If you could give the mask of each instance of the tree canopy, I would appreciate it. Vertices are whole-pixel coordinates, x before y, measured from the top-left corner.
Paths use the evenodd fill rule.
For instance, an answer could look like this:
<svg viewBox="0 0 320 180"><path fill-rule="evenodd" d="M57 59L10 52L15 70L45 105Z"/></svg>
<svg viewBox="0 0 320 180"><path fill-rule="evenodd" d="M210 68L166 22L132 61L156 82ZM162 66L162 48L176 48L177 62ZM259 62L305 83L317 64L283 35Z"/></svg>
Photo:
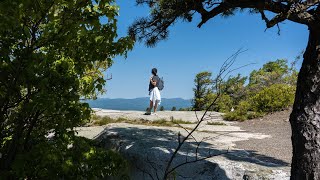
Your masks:
<svg viewBox="0 0 320 180"><path fill-rule="evenodd" d="M194 90L193 108L196 110L203 110L207 109L211 102L219 95L218 99L214 105L210 110L227 113L224 119L231 120L242 120L251 119L264 114L285 109L293 105L295 86L296 84L291 82L296 82L297 76L296 71L294 67L290 68L288 66L288 61L283 59L279 59L274 61L270 61L264 64L263 67L257 70L253 70L250 74L249 82L245 81L249 79L238 74L234 76L230 76L226 79L221 79L219 83L219 91L214 91L215 81L212 81L211 73L205 71L197 74L195 80L196 88L192 89ZM232 108L234 108L235 112L230 112Z"/></svg>
<svg viewBox="0 0 320 180"><path fill-rule="evenodd" d="M35 155L29 153L46 154L48 139L48 134L54 133L50 147L55 148L67 148L68 144L74 142L74 127L81 125L89 121L91 110L87 104L79 99L94 98L99 93L103 93L103 87L106 82L102 72L110 67L113 62L112 58L118 55L124 55L133 47L133 41L128 37L117 37L117 22L118 8L113 0L97 0L93 1L73 0L1 0L0 5L0 130L0 151L1 155L0 164L1 173L15 175L14 172L23 171L31 159L27 158ZM38 170L29 168L31 174L20 174L22 178L40 178ZM62 162L52 161L52 166L62 163L68 159L61 159ZM53 152L63 152L63 149L51 151L51 157L55 156Z"/></svg>
<svg viewBox="0 0 320 180"><path fill-rule="evenodd" d="M206 101L208 94L209 94L213 91L212 90L211 86L213 82L211 78L212 73L207 71L204 71L197 74L194 80L195 86L195 88L193 88L194 93L194 97L192 101L194 111L195 110L201 110L205 109Z"/></svg>
<svg viewBox="0 0 320 180"><path fill-rule="evenodd" d="M136 0L138 5L142 5L147 4L151 10L150 16L141 18L134 22L132 26L129 29L129 33L139 41L144 41L147 46L153 46L159 41L167 38L169 34L168 27L180 20L188 22L192 21L195 14L200 14L202 20L197 24L200 29L207 21L219 15L224 17L234 15L238 12L242 12L248 8L249 13L260 14L262 19L266 24L267 29L273 27L286 20L289 20L298 23L307 25L319 22L320 9L319 4L319 0L281 0L283 1L275 0L198 0L179 0L175 1L169 0ZM267 17L266 12L270 12L274 15L271 19Z"/></svg>

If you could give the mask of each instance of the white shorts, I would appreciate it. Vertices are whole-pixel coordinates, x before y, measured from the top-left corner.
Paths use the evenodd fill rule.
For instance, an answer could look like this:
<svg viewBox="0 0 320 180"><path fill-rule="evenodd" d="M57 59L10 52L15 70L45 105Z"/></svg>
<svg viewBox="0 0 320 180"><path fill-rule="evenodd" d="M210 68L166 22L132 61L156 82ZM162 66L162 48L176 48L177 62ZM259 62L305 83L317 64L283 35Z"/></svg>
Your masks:
<svg viewBox="0 0 320 180"><path fill-rule="evenodd" d="M154 102L153 103L153 105L154 107L157 101L158 105L160 105L161 101L161 97L159 89L156 87L152 89L150 93L150 101Z"/></svg>

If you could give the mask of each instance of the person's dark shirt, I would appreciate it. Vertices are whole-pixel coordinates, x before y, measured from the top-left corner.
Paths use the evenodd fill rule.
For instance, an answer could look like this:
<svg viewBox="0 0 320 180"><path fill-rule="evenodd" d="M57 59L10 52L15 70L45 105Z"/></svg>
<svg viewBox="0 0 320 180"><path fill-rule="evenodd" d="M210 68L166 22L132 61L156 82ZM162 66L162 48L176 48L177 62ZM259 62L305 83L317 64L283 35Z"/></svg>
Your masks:
<svg viewBox="0 0 320 180"><path fill-rule="evenodd" d="M160 79L158 76L153 76L152 79L154 81L156 81L156 86L154 86L151 82L150 80L149 84L149 90L150 92L153 88L158 86L158 81L159 83Z"/></svg>

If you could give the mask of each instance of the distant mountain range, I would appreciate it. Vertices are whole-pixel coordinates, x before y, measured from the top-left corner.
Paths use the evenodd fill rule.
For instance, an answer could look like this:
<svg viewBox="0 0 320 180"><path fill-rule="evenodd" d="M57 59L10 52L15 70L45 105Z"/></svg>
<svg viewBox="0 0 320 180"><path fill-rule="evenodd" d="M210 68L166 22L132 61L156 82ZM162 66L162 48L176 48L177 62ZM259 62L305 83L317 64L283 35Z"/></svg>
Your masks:
<svg viewBox="0 0 320 180"><path fill-rule="evenodd" d="M120 99L122 98L117 99L103 98L99 98L95 100L90 100L86 101L90 106L92 108L113 109L111 110L134 110L145 111L146 109L149 105L149 98L147 97L141 97L143 98L127 99ZM162 98L161 104L159 108L158 107L158 111L161 106L163 106L165 110L171 110L173 106L177 108L177 109L191 107L191 100L187 100L180 98Z"/></svg>

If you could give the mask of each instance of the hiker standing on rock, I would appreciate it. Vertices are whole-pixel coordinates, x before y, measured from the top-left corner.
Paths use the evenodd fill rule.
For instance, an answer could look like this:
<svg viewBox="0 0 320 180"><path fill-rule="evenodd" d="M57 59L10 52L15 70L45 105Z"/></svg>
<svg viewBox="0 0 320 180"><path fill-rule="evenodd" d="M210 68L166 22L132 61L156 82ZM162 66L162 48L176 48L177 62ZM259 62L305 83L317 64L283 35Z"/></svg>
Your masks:
<svg viewBox="0 0 320 180"><path fill-rule="evenodd" d="M152 107L154 110L154 111L153 115L157 115L156 113L158 105L160 105L161 99L161 97L159 89L160 87L162 90L163 86L163 81L158 77L157 73L157 69L155 68L153 68L151 72L152 73L152 77L151 75L149 85L150 105L149 110L150 111L146 112L146 115L151 115Z"/></svg>

